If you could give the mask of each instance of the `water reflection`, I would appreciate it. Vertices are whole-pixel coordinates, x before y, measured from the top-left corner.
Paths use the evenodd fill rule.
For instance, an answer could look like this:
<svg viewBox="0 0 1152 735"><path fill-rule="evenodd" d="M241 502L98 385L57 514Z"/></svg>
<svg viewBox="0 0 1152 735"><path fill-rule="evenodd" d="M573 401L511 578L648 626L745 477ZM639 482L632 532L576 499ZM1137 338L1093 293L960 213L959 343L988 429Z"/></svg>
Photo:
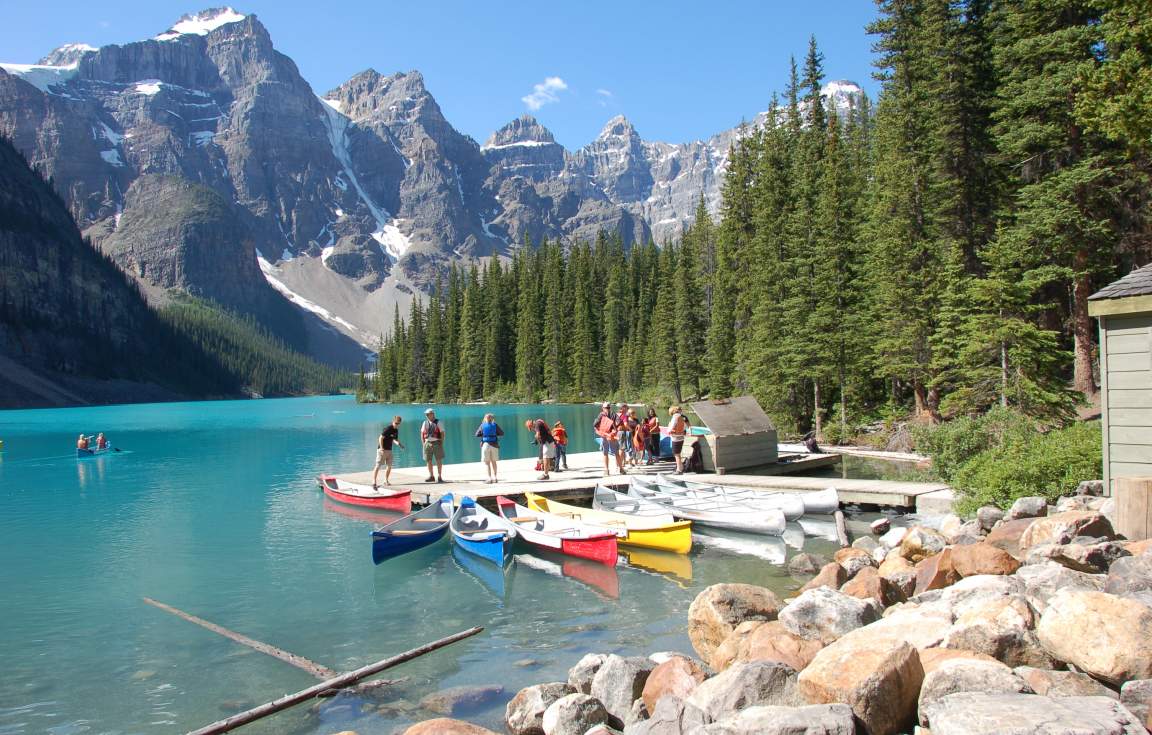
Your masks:
<svg viewBox="0 0 1152 735"><path fill-rule="evenodd" d="M622 550L628 565L637 569L666 577L684 588L693 578L692 560L688 554L678 554L652 549L628 548Z"/></svg>
<svg viewBox="0 0 1152 735"><path fill-rule="evenodd" d="M617 569L597 562L541 551L530 554L515 554L516 564L557 577L574 580L585 585L608 599L615 600L620 598L620 582Z"/></svg>
<svg viewBox="0 0 1152 735"><path fill-rule="evenodd" d="M480 558L461 549L458 544L452 544L452 556L458 567L462 571L468 576L477 581L484 589L503 603L509 590L516 565L514 561L507 565L501 566Z"/></svg>
<svg viewBox="0 0 1152 735"><path fill-rule="evenodd" d="M698 531L694 529L695 540L703 546L719 549L732 553L760 558L774 565L783 565L787 559L788 546L781 537L748 534L723 530L723 529L701 527Z"/></svg>

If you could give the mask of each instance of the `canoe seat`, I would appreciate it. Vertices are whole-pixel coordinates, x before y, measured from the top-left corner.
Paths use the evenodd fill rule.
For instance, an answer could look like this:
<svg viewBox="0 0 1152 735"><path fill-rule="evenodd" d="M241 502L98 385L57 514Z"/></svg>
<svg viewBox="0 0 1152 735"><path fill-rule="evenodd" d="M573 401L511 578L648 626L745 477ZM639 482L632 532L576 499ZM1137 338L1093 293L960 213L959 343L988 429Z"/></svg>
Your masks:
<svg viewBox="0 0 1152 735"><path fill-rule="evenodd" d="M424 531L418 530L404 530L402 529L389 532L394 535L415 535L424 533Z"/></svg>
<svg viewBox="0 0 1152 735"><path fill-rule="evenodd" d="M519 523L528 522L536 522L538 519L535 517L528 516L524 517L516 516L518 517L506 517L506 519L510 521Z"/></svg>
<svg viewBox="0 0 1152 735"><path fill-rule="evenodd" d="M461 530L457 532L461 535L470 535L484 533L503 533L503 531L496 529L489 529L485 528L483 529L471 529Z"/></svg>
<svg viewBox="0 0 1152 735"><path fill-rule="evenodd" d="M417 523L444 523L449 519L437 518L417 518L412 520Z"/></svg>

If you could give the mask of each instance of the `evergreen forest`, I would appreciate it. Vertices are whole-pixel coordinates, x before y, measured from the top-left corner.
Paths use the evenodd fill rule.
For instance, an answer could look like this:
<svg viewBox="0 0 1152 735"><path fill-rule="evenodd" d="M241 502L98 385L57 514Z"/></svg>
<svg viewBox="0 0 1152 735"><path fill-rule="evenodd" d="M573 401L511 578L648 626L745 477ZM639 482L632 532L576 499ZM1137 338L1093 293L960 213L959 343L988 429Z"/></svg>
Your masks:
<svg viewBox="0 0 1152 735"><path fill-rule="evenodd" d="M1097 397L1095 330L1086 299L1094 290L1150 259L1149 166L1152 140L1152 16L1143 0L878 0L878 18L868 29L873 39L880 96L839 111L822 104L823 59L815 38L761 127L748 127L730 153L720 212L712 218L701 200L694 222L676 243L625 245L606 235L591 243L526 242L509 261L488 260L451 270L429 300L395 316L392 334L381 342L377 373L359 384L365 399L419 401L657 399L754 394L784 430L843 437L868 420L900 414L928 424L1001 406L1057 424Z"/></svg>

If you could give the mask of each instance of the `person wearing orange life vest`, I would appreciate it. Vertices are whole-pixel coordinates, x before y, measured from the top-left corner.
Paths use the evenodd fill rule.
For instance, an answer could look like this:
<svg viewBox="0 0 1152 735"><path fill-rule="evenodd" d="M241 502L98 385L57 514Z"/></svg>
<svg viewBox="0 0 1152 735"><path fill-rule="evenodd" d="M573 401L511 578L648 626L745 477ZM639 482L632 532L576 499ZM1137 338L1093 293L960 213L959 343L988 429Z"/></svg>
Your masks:
<svg viewBox="0 0 1152 735"><path fill-rule="evenodd" d="M672 451L676 465L676 474L683 474L683 466L682 451L688 426L688 422L680 406L672 406L669 410L670 417L669 430Z"/></svg>
<svg viewBox="0 0 1152 735"><path fill-rule="evenodd" d="M555 440L556 448L555 471L559 472L563 470L568 470L566 447L568 443L568 438L566 430L562 422L556 421L552 428L552 433ZM560 467L562 461L563 468Z"/></svg>
<svg viewBox="0 0 1152 735"><path fill-rule="evenodd" d="M619 474L625 474L619 449L617 434L617 421L612 412L610 403L604 402L602 406L602 411L594 422L593 428L595 433L600 440L601 452L604 458L604 476L610 476L609 457L615 457Z"/></svg>

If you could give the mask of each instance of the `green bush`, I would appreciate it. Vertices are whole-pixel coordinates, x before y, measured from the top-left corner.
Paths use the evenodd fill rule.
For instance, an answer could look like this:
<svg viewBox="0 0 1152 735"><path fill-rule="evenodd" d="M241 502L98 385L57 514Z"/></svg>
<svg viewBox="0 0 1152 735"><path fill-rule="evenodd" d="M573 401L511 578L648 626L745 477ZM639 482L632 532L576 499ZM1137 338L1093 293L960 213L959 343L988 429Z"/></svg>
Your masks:
<svg viewBox="0 0 1152 735"><path fill-rule="evenodd" d="M916 450L932 458L934 472L945 482L953 482L960 469L978 455L987 451L1011 445L1023 444L1041 435L1034 423L1024 415L1015 411L997 407L982 415L961 417L933 427L918 426L913 431Z"/></svg>
<svg viewBox="0 0 1152 735"><path fill-rule="evenodd" d="M970 513L980 506L988 504L1006 508L1017 498L1027 496L1044 496L1051 502L1075 488L1080 481L1100 478L1102 468L1101 430L1098 422L1075 424L1048 432L1016 435L1003 444L984 450L954 468L951 483L960 495L957 510L961 513Z"/></svg>

